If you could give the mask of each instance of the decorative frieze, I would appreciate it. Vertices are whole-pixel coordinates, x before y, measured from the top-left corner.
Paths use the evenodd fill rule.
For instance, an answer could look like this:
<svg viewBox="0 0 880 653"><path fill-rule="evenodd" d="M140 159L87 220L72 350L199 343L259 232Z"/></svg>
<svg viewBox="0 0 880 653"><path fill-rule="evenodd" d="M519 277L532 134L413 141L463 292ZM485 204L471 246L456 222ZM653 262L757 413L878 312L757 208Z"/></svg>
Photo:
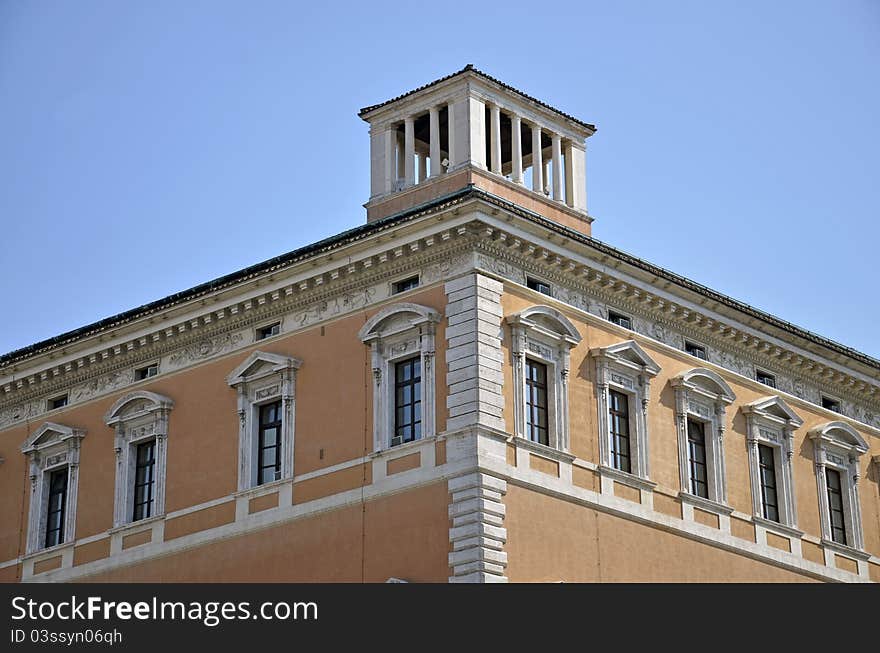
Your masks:
<svg viewBox="0 0 880 653"><path fill-rule="evenodd" d="M418 271L423 285L460 274L473 263L473 251L467 248L469 230L458 227L439 240L429 236L418 248L408 248L392 263L374 265L374 257L348 264L328 276L332 283L312 284L302 282L306 289L287 286L281 291L270 291L264 296L225 308L206 311L207 315L225 315L223 320L195 318L138 339L136 347L119 346L85 357L67 371L61 367L34 377L32 384L21 381L2 386L8 401L0 401L0 429L37 417L46 411L45 399L11 401L13 395L50 396L73 384L69 395L71 404L89 400L135 383L134 367L142 361L163 358L163 371L173 371L217 357L251 345L253 325L270 318L280 317L296 331L386 300L391 294L387 278L405 272ZM445 243L442 248L435 245L439 242Z"/></svg>
<svg viewBox="0 0 880 653"><path fill-rule="evenodd" d="M632 331L682 350L685 340L695 340L706 346L708 361L749 378L755 378L755 367L768 368L777 376L777 389L816 404L821 404L822 388L833 382L835 394L862 392L862 402L851 398L841 400L841 412L875 428L880 428L879 412L865 403L880 395L880 384L874 385L857 380L820 363L811 361L708 316L642 290L606 273L560 258L539 256L540 249L519 239L497 230L478 242L477 267L524 286L527 275L535 273L553 284L552 293L555 298L606 320L608 307L632 314ZM845 384L833 381L839 377Z"/></svg>

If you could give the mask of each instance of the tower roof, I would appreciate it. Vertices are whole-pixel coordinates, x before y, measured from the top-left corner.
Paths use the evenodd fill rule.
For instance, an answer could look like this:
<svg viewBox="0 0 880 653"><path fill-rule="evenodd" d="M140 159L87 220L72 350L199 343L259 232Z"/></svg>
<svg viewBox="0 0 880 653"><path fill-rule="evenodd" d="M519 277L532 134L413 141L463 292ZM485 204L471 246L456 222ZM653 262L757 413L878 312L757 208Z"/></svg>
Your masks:
<svg viewBox="0 0 880 653"><path fill-rule="evenodd" d="M531 96L495 78L476 68L471 64L467 64L464 68L444 77L440 78L422 86L380 103L362 108L357 115L367 121L367 116L378 109L462 75L471 74L482 78L520 96L524 99L551 111L566 119L571 121L592 132L597 130L596 126L581 120Z"/></svg>

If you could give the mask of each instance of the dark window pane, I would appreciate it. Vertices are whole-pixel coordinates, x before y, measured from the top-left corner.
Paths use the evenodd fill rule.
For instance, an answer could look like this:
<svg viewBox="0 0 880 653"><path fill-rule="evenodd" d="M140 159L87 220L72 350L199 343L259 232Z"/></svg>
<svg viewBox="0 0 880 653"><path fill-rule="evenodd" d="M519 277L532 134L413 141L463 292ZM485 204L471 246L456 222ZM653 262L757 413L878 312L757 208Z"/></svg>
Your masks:
<svg viewBox="0 0 880 653"><path fill-rule="evenodd" d="M545 445L549 444L547 387L546 383L547 375L547 366L531 359L526 359L526 435L531 440Z"/></svg>
<svg viewBox="0 0 880 653"><path fill-rule="evenodd" d="M152 516L155 487L155 440L137 445L136 456L133 520L135 521Z"/></svg>
<svg viewBox="0 0 880 653"><path fill-rule="evenodd" d="M761 489L762 510L764 518L774 521L779 522L779 515L777 491L777 482L775 466L775 457L774 448L767 446L758 444L759 464L759 470Z"/></svg>
<svg viewBox="0 0 880 653"><path fill-rule="evenodd" d="M847 536L843 498L843 492L840 473L837 470L826 468L826 481L828 498L831 532L833 541L845 545L847 544Z"/></svg>
<svg viewBox="0 0 880 653"><path fill-rule="evenodd" d="M408 442L420 437L421 433L421 360L419 356L395 363L395 438L400 438L400 442Z"/></svg>
<svg viewBox="0 0 880 653"><path fill-rule="evenodd" d="M68 475L68 468L50 472L49 483L49 494L46 524L46 531L45 546L50 547L64 542L64 529Z"/></svg>
<svg viewBox="0 0 880 653"><path fill-rule="evenodd" d="M687 422L688 444L689 464L691 483L691 494L705 498L709 498L708 491L705 439L705 424L688 418Z"/></svg>
<svg viewBox="0 0 880 653"><path fill-rule="evenodd" d="M257 483L261 484L280 479L281 475L281 401L276 401L271 403L260 406L260 420L258 443L258 452L259 470Z"/></svg>
<svg viewBox="0 0 880 653"><path fill-rule="evenodd" d="M609 417L611 428L611 463L614 468L627 472L631 472L630 450L630 439L628 395L614 390L609 390Z"/></svg>

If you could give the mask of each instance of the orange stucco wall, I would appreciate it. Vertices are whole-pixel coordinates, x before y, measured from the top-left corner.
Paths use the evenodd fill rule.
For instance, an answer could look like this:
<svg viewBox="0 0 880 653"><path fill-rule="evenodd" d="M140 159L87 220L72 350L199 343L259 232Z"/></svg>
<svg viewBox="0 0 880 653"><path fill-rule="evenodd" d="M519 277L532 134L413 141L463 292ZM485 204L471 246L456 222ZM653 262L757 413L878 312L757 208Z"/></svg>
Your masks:
<svg viewBox="0 0 880 653"><path fill-rule="evenodd" d="M510 484L505 497L508 563L507 571L510 582L794 582L811 580L802 575L679 536Z"/></svg>
<svg viewBox="0 0 880 653"><path fill-rule="evenodd" d="M192 549L88 577L86 581L137 582L153 581L172 582L384 582L391 576L415 582L445 582L449 576L448 559L448 494L445 481L287 523L268 529L214 542Z"/></svg>
<svg viewBox="0 0 880 653"><path fill-rule="evenodd" d="M295 476L355 459L372 450L372 377L369 349L357 337L358 330L376 312L391 304L403 301L419 303L444 313L446 298L442 283L394 298L363 311L323 323L292 334L256 343L240 351L174 373L160 376L88 402L70 406L41 419L0 431L0 456L6 459L0 468L0 562L13 559L24 553L27 527L29 483L26 459L18 448L45 420L85 429L80 458L76 529L77 539L103 533L112 527L115 472L114 433L104 422L104 415L118 398L138 388L169 396L176 403L169 416L167 448L166 513L231 495L237 490L238 428L236 392L226 384L226 376L255 350L294 356L304 361L297 374L294 467ZM372 479L360 466L353 472L332 474L303 488L302 499L295 493L295 502L348 490ZM436 387L437 428L442 430L446 420L446 387L441 378ZM436 369L445 370L444 322L439 325L436 340ZM258 499L251 510L264 509L268 499Z"/></svg>
<svg viewBox="0 0 880 653"><path fill-rule="evenodd" d="M662 369L651 382L651 394L648 412L649 464L652 479L660 489L676 495L680 487L677 437L674 415L674 390L668 381L681 373L702 364L683 352L671 351L631 332L627 333L605 324L596 325L583 319L578 312L553 301L553 306L573 322L583 339L571 352L571 370L569 378L569 399L571 452L577 457L599 463L598 442L597 403L595 393L595 363L588 353L592 349L634 338ZM734 391L737 400L727 408L724 453L726 461L729 506L742 513L751 514L752 506L745 419L740 406L772 394L773 390L745 380L720 368L712 368L720 374ZM785 397L786 401L805 422L795 433L795 453L793 467L799 528L809 535L820 536L819 498L814 471L812 444L807 435L814 426L839 418L807 402ZM878 438L863 430L862 435L872 449L861 457L860 495L865 549L875 555L880 555L880 495L876 470L872 469L871 457L880 454ZM537 293L508 283L502 298L504 316L548 301ZM514 409L511 388L513 384L509 328L503 328L503 337L506 429L512 432Z"/></svg>

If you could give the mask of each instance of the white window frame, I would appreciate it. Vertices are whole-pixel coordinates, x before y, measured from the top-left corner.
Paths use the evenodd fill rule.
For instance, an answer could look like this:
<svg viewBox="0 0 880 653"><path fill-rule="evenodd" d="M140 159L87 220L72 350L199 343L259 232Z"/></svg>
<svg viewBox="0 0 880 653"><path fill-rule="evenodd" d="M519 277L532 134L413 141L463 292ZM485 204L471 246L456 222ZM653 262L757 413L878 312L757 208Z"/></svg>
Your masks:
<svg viewBox="0 0 880 653"><path fill-rule="evenodd" d="M651 380L658 374L661 368L633 339L608 346L592 349L590 353L596 363L596 386L599 434L600 474L604 472L613 475L622 475L646 480L650 479L648 426L647 413L649 404ZM630 415L630 473L614 468L611 458L611 425L609 417L609 395L611 389L627 395Z"/></svg>
<svg viewBox="0 0 880 653"><path fill-rule="evenodd" d="M238 491L258 486L259 411L261 406L278 401L282 401L281 420L281 480L292 479L294 472L296 374L302 364L301 360L294 357L259 351L254 351L226 377L228 385L236 390L238 398L237 405L239 429Z"/></svg>
<svg viewBox="0 0 880 653"><path fill-rule="evenodd" d="M84 430L70 427L52 422L45 422L22 445L20 449L27 458L30 478L30 498L26 550L28 554L46 549L45 544L49 490L48 486L51 473L66 468L68 472L63 542L56 546L62 546L73 542L75 538L75 529L78 486L78 473L81 441L85 434Z"/></svg>
<svg viewBox="0 0 880 653"><path fill-rule="evenodd" d="M536 305L507 317L506 321L510 327L514 386L515 426L515 436L526 440L526 359L530 359L547 366L548 406L548 447L568 453L570 447L568 381L570 369L570 350L583 340L575 326L560 312L548 306Z"/></svg>
<svg viewBox="0 0 880 653"><path fill-rule="evenodd" d="M746 418L750 476L754 520L772 528L782 526L796 529L798 524L797 515L796 493L793 478L792 460L794 453L794 433L804 422L779 396L771 396L743 406L742 411ZM773 448L780 522L775 522L765 518L763 514L759 452L759 444Z"/></svg>
<svg viewBox="0 0 880 653"><path fill-rule="evenodd" d="M115 431L114 445L116 456L116 466L114 500L114 528L163 516L165 512L166 456L169 414L175 403L169 398L150 391L135 391L125 395L115 402L104 418L105 423ZM155 439L155 490L152 513L149 518L133 523L134 489L137 446Z"/></svg>
<svg viewBox="0 0 880 653"><path fill-rule="evenodd" d="M428 307L407 302L394 304L381 310L371 317L359 331L359 339L371 349L371 361L373 377L373 447L375 452L391 448L395 429L395 409L394 402L395 364L418 355L421 362L421 440L433 437L436 433L435 402L435 372L434 365L436 326L442 318L438 312Z"/></svg>
<svg viewBox="0 0 880 653"><path fill-rule="evenodd" d="M843 421L832 421L819 426L810 431L809 437L813 441L814 457L820 511L822 544L832 548L860 551L864 548L858 484L860 479L859 462L860 456L869 451L865 441L853 427ZM834 542L832 538L825 469L829 467L840 472L847 536L846 545Z"/></svg>
<svg viewBox="0 0 880 653"><path fill-rule="evenodd" d="M672 379L670 383L674 389L680 477L680 498L723 514L732 512L727 503L727 479L723 440L726 424L726 409L735 399L735 395L727 383L714 371L704 368L693 368ZM706 453L708 500L691 492L691 482L688 435L688 419L703 423Z"/></svg>

